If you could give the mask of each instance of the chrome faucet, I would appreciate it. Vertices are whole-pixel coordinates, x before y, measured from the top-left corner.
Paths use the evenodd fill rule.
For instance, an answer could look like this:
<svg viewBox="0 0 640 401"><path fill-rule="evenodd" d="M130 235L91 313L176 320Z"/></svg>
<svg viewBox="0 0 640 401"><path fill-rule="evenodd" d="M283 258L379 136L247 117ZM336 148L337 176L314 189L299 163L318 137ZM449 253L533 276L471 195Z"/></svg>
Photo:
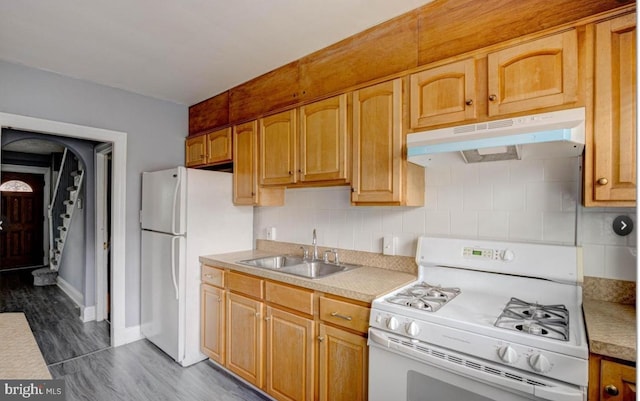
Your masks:
<svg viewBox="0 0 640 401"><path fill-rule="evenodd" d="M313 229L313 237L312 241L313 249L312 260L318 260L318 256L317 241L316 229Z"/></svg>

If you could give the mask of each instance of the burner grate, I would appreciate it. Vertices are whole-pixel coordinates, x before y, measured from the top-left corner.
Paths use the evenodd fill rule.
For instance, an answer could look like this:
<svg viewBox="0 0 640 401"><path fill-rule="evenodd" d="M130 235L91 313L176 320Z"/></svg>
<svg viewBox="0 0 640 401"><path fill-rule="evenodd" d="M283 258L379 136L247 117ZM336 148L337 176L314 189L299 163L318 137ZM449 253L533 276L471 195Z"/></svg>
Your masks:
<svg viewBox="0 0 640 401"><path fill-rule="evenodd" d="M515 298L511 298L494 324L497 327L514 330L533 335L546 337L565 341L569 341L569 313L564 305L541 305L537 303L531 303Z"/></svg>
<svg viewBox="0 0 640 401"><path fill-rule="evenodd" d="M385 300L391 303L422 310L429 312L435 312L446 303L457 296L461 292L459 288L446 288L429 284L425 282L421 282L392 295Z"/></svg>

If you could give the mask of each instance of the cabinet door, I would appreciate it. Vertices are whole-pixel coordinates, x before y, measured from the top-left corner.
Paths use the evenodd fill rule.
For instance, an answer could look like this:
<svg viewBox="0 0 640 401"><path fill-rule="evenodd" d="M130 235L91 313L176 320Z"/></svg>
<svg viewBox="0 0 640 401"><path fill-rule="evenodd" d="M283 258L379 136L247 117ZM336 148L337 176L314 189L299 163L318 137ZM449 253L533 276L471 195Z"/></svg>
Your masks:
<svg viewBox="0 0 640 401"><path fill-rule="evenodd" d="M412 129L427 127L440 124L459 122L476 118L476 104L477 100L475 59L468 59L412 74L410 80L410 113Z"/></svg>
<svg viewBox="0 0 640 401"><path fill-rule="evenodd" d="M366 339L367 338L322 324L320 324L319 337L319 401L363 401L367 399L367 375L368 357Z"/></svg>
<svg viewBox="0 0 640 401"><path fill-rule="evenodd" d="M185 142L185 167L191 167L205 164L206 162L207 148L206 150L207 142L207 135L202 135L192 138L187 138Z"/></svg>
<svg viewBox="0 0 640 401"><path fill-rule="evenodd" d="M206 162L207 164L229 162L232 160L232 139L231 128L227 128L222 130L217 131L207 134L207 145L208 153Z"/></svg>
<svg viewBox="0 0 640 401"><path fill-rule="evenodd" d="M227 300L227 318L226 323L227 329L226 356L227 360L226 367L250 383L261 388L263 384L263 303L234 293L228 293Z"/></svg>
<svg viewBox="0 0 640 401"><path fill-rule="evenodd" d="M489 116L497 116L505 114L539 109L549 107L574 104L577 100L578 65L577 46L577 34L574 29L566 32L547 37L492 53L488 54L488 83L489 103L488 112Z"/></svg>
<svg viewBox="0 0 640 401"><path fill-rule="evenodd" d="M298 170L300 181L306 182L336 180L347 180L347 94L338 96L300 107L300 165Z"/></svg>
<svg viewBox="0 0 640 401"><path fill-rule="evenodd" d="M401 116L402 96L402 79L398 79L356 91L353 95L353 178L352 203L399 203L401 199L402 147L403 143L402 136Z"/></svg>
<svg viewBox="0 0 640 401"><path fill-rule="evenodd" d="M314 321L271 307L267 307L266 360L266 391L277 399L282 401L286 400L297 401L313 400L314 390Z"/></svg>
<svg viewBox="0 0 640 401"><path fill-rule="evenodd" d="M297 133L296 114L296 110L291 110L260 119L259 128L259 159L260 165L259 172L261 185L279 185L292 184L296 182L296 137Z"/></svg>
<svg viewBox="0 0 640 401"><path fill-rule="evenodd" d="M225 307L224 303L225 297L225 291L221 289L213 287L204 283L201 287L201 311L202 315L201 320L201 347L203 353L213 360L224 365L225 332L224 334L225 320Z"/></svg>
<svg viewBox="0 0 640 401"><path fill-rule="evenodd" d="M593 187L595 201L631 201L628 206L635 205L636 195L636 105L637 100L636 85L636 18L634 13L596 24L594 109L593 148L587 151L587 157L593 157L593 175L590 182L584 188Z"/></svg>
<svg viewBox="0 0 640 401"><path fill-rule="evenodd" d="M234 162L233 183L233 202L237 205L252 205L256 204L256 200L258 188L257 181L257 121L253 121L239 125L233 127L233 158Z"/></svg>
<svg viewBox="0 0 640 401"><path fill-rule="evenodd" d="M600 385L601 383L600 396L600 400L623 401L631 401L636 400L636 368L607 360L602 360L601 365L601 372Z"/></svg>

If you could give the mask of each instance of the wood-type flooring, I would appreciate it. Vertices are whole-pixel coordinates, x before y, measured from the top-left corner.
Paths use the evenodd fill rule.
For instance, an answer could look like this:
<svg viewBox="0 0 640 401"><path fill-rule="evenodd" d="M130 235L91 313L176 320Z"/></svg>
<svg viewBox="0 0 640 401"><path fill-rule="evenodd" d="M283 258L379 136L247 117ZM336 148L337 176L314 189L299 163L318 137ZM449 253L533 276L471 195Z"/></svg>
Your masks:
<svg viewBox="0 0 640 401"><path fill-rule="evenodd" d="M34 287L30 269L11 271L0 271L0 312L24 312L53 378L65 380L67 401L264 401L269 399L206 360L186 368L179 365L149 341L142 340L115 348L109 347L109 326L107 322L94 322L82 323L79 318L79 309L69 297L56 286Z"/></svg>

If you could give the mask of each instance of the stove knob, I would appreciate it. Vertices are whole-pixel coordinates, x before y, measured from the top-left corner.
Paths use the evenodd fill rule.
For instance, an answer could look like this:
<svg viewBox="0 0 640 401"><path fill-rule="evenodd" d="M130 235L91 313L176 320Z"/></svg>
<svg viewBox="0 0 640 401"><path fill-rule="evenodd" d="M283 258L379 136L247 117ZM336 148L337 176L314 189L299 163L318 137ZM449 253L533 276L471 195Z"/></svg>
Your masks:
<svg viewBox="0 0 640 401"><path fill-rule="evenodd" d="M551 369L551 365L548 359L543 355L538 353L529 357L529 364L536 372L543 373L547 372Z"/></svg>
<svg viewBox="0 0 640 401"><path fill-rule="evenodd" d="M398 320L394 317L390 317L387 321L386 326L391 330L396 330L399 326L399 324Z"/></svg>
<svg viewBox="0 0 640 401"><path fill-rule="evenodd" d="M498 355L501 360L507 363L513 363L517 360L518 356L516 350L509 345L504 345L498 349Z"/></svg>
<svg viewBox="0 0 640 401"><path fill-rule="evenodd" d="M502 261L508 262L512 261L515 257L515 255L513 251L509 250L505 250L501 252L500 257Z"/></svg>
<svg viewBox="0 0 640 401"><path fill-rule="evenodd" d="M407 334L411 336L416 336L419 334L420 330L419 325L414 322L413 321L407 324L405 329Z"/></svg>

